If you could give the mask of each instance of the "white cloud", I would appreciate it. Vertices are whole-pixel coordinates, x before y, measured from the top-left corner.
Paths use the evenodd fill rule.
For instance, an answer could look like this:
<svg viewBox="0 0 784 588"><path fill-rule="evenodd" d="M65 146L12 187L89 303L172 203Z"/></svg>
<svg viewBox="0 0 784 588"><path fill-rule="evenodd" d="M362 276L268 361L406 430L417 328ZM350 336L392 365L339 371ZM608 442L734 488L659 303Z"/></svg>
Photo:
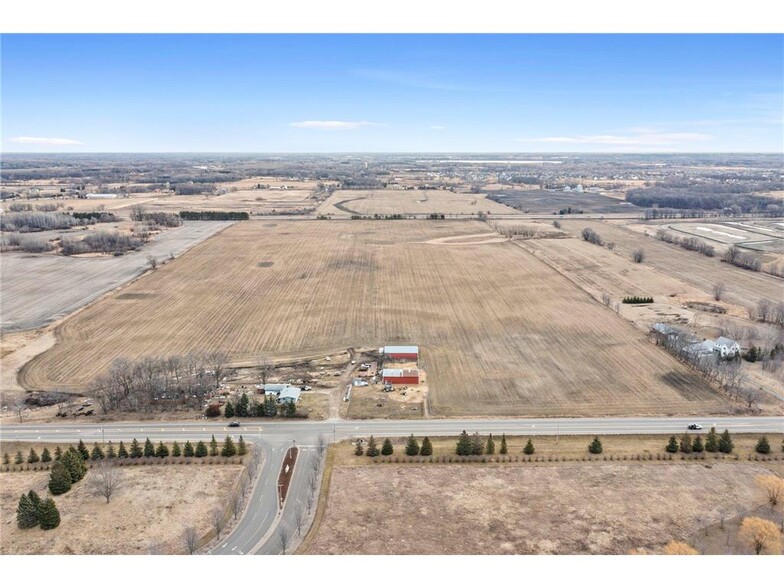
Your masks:
<svg viewBox="0 0 784 588"><path fill-rule="evenodd" d="M613 134L542 137L532 140L537 142L576 145L599 145L622 146L651 146L674 145L685 143L705 141L715 138L709 134L683 132L679 133L665 132L651 132L645 129L646 132L641 132L623 135ZM529 141L524 139L520 140Z"/></svg>
<svg viewBox="0 0 784 588"><path fill-rule="evenodd" d="M366 121L348 121L326 120L309 120L290 123L289 126L300 128L316 129L323 130L356 130L367 127L384 126L380 124Z"/></svg>
<svg viewBox="0 0 784 588"><path fill-rule="evenodd" d="M442 131L446 130L446 127L445 126L435 125L431 125L429 128L432 130L438 131Z"/></svg>
<svg viewBox="0 0 784 588"><path fill-rule="evenodd" d="M64 138L31 137L23 136L15 137L8 139L8 142L18 144L41 145L59 146L72 145L81 145L82 143L76 140Z"/></svg>

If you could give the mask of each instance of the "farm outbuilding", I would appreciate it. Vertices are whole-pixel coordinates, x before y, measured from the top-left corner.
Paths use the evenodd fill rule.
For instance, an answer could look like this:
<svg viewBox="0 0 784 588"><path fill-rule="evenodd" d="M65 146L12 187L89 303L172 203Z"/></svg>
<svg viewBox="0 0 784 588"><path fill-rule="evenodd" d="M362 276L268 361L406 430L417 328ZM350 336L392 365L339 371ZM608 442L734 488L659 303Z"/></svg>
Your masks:
<svg viewBox="0 0 784 588"><path fill-rule="evenodd" d="M418 355L419 351L418 346L385 346L380 349L380 354L391 360L418 360Z"/></svg>
<svg viewBox="0 0 784 588"><path fill-rule="evenodd" d="M391 369L387 368L382 370L382 380L384 383L397 384L419 384L419 369Z"/></svg>

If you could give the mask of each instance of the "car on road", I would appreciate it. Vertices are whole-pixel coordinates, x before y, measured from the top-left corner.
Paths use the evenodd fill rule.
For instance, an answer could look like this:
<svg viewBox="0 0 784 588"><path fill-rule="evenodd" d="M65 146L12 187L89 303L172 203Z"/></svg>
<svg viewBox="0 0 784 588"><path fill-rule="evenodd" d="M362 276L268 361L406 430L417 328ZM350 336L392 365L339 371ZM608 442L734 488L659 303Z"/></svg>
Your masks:
<svg viewBox="0 0 784 588"><path fill-rule="evenodd" d="M240 422L238 421L233 421L228 424L229 427L240 427Z"/></svg>
<svg viewBox="0 0 784 588"><path fill-rule="evenodd" d="M687 429L692 430L701 430L702 428L703 427L699 424L695 423L692 423L687 426Z"/></svg>

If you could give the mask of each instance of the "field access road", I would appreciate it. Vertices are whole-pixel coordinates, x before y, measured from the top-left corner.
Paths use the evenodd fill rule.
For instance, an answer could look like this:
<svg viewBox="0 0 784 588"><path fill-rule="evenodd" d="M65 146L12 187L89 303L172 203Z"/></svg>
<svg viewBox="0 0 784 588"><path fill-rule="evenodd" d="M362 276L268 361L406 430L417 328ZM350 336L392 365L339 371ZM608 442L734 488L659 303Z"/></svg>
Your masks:
<svg viewBox="0 0 784 588"><path fill-rule="evenodd" d="M214 554L279 554L282 550L278 531L281 524L294 536L296 532L295 518L298 510L305 508L308 492L308 481L319 458L317 448L320 439L330 442L346 439L376 437L405 437L409 435L456 436L463 430L471 432L516 435L553 435L676 434L685 432L688 423L697 422L706 428L714 426L720 431L727 429L734 433L784 433L784 417L663 417L657 418L629 417L622 418L388 420L347 421L341 420L313 421L250 421L237 428L228 428L225 422L201 421L158 423L150 422L128 423L68 423L4 425L0 430L0 441L74 443L81 439L88 443L150 438L154 441L209 440L213 434L218 440L229 434L236 438L240 433L246 441L258 444L264 453L264 462L244 515L233 531L208 552ZM299 448L299 455L283 510L278 509L277 479L285 453L293 444Z"/></svg>

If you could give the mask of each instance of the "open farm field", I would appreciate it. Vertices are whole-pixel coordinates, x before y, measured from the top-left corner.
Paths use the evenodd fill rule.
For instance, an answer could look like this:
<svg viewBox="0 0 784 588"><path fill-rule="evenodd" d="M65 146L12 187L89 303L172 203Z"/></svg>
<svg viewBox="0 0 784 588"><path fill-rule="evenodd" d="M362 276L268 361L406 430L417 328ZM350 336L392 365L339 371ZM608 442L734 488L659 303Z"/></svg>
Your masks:
<svg viewBox="0 0 784 588"><path fill-rule="evenodd" d="M326 221L279 223L272 228L256 222L240 222L181 257L88 308L58 327L56 345L23 367L19 382L32 389L82 389L115 359L221 350L237 362L251 362L261 354L276 358L330 353L350 347L376 348L386 344L420 344L420 364L428 373L430 415L568 415L721 413L729 409L727 401L690 370L644 339L644 335L542 262L513 243L471 239L488 231L480 222Z"/></svg>
<svg viewBox="0 0 784 588"><path fill-rule="evenodd" d="M719 522L722 510L731 517L766 504L766 494L756 486L754 478L769 471L760 465L744 463L646 463L589 463L472 465L464 464L336 466L332 472L325 514L304 551L309 554L623 554L637 548L656 553L672 539L690 541L694 533L702 527Z"/></svg>
<svg viewBox="0 0 784 588"><path fill-rule="evenodd" d="M94 491L94 479L98 474L93 469L66 494L54 497L62 520L58 528L51 530L32 529L22 530L16 526L16 507L21 494L33 488L43 499L49 496L47 485L50 474L46 471L0 473L0 514L3 531L0 535L0 554L149 554L151 549L164 554L181 554L187 552L181 535L186 527L193 526L201 536L209 532L211 512L217 507L225 508L243 470L243 465L145 465L124 467L119 470L123 483L109 503Z"/></svg>
<svg viewBox="0 0 784 588"><path fill-rule="evenodd" d="M588 213L624 213L635 212L640 210L632 204L592 192L570 192L547 190L504 190L490 193L487 195L501 203L518 210L531 213L552 214L569 207Z"/></svg>
<svg viewBox="0 0 784 588"><path fill-rule="evenodd" d="M118 257L106 256L91 258L79 258L42 254L4 253L0 259L0 314L2 318L0 329L4 332L27 330L37 328L62 318L75 311L109 291L149 270L149 257L153 256L160 262L164 262L229 226L230 222L188 221L180 227L166 230L159 234L156 239L139 250Z"/></svg>
<svg viewBox="0 0 784 588"><path fill-rule="evenodd" d="M333 193L317 210L318 214L325 215L329 214L338 215L355 214L359 215L426 214L439 214L465 216L475 216L479 214L517 214L516 210L488 199L482 194L455 193L447 190L341 190Z"/></svg>

